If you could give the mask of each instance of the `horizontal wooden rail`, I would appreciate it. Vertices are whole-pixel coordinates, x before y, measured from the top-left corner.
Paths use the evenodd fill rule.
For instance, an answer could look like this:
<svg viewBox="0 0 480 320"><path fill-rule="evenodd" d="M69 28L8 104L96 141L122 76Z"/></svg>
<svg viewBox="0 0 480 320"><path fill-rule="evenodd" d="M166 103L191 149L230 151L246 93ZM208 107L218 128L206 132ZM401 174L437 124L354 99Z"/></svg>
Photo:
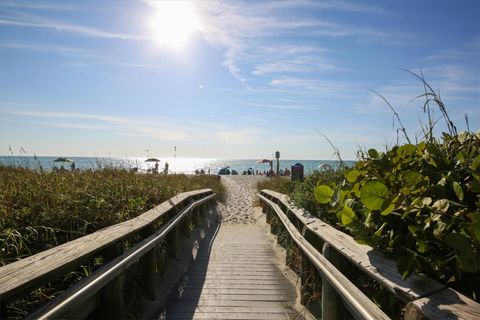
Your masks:
<svg viewBox="0 0 480 320"><path fill-rule="evenodd" d="M167 223L161 227L158 231L130 249L120 256L102 267L101 269L96 271L93 277L88 278L68 293L64 295L57 301L48 306L47 310L42 310L42 314L36 313L31 319L58 319L63 317L66 312L72 309L72 306L77 306L89 299L109 283L120 275L131 265L135 263L150 251L174 229L185 217L190 212L195 208L214 198L216 194L211 194L191 204L180 212Z"/></svg>
<svg viewBox="0 0 480 320"><path fill-rule="evenodd" d="M210 198L214 196L212 189L203 189L179 194L135 218L103 229L93 233L47 250L13 263L0 267L0 303L3 312L7 303L34 290L51 281L56 279L86 263L95 257L100 255L112 257L122 253L118 249L119 245L137 235L155 231L155 226L159 221L169 220L198 199ZM113 251L119 253L112 256Z"/></svg>
<svg viewBox="0 0 480 320"><path fill-rule="evenodd" d="M261 197L274 203L283 211L287 213L289 219L302 233L308 240L317 239L330 247L345 258L353 265L357 267L365 274L377 282L399 299L407 304L405 319L417 319L423 317L430 319L480 319L480 304L448 287L420 274L413 274L408 278L404 280L397 270L395 262L379 251L367 245L358 244L352 237L336 229L302 209L295 207L287 195L268 190L261 190Z"/></svg>
<svg viewBox="0 0 480 320"><path fill-rule="evenodd" d="M314 265L329 282L335 290L343 299L349 309L356 319L391 319L380 309L353 284L331 263L314 248L301 234L289 220L286 215L282 211L279 206L260 194L259 198L273 209L291 237L303 253L307 255L309 259Z"/></svg>
<svg viewBox="0 0 480 320"><path fill-rule="evenodd" d="M390 319L377 306L356 287L331 263L314 248L301 234L283 212L278 205L264 196L260 195L260 199L262 200L274 210L277 216L286 229L290 236L300 249L329 282L335 290L343 299L356 319Z"/></svg>

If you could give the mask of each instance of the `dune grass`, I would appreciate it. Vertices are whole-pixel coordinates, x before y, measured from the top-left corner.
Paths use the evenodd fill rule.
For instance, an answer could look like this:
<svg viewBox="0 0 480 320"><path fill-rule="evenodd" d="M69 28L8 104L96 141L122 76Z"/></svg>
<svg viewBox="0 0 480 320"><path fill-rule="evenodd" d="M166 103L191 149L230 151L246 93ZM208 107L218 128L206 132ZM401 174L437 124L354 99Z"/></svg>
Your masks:
<svg viewBox="0 0 480 320"><path fill-rule="evenodd" d="M224 191L218 177L205 175L180 175L136 174L126 170L111 168L94 171L70 172L45 172L0 165L0 266L28 256L103 228L132 218L152 208L179 193L196 189L211 188L222 197Z"/></svg>

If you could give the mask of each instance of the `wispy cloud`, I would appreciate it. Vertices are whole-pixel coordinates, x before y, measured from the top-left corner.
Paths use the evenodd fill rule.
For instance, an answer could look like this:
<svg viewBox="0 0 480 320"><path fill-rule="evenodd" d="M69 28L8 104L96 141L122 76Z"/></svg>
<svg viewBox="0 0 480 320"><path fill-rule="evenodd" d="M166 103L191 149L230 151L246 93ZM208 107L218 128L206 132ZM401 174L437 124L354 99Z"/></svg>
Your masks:
<svg viewBox="0 0 480 320"><path fill-rule="evenodd" d="M324 80L316 78L310 78L284 77L282 78L274 79L269 82L270 86L278 88L301 88L305 90L317 90L321 91L328 90L343 90L354 87L354 83L350 82L345 82L329 80Z"/></svg>
<svg viewBox="0 0 480 320"><path fill-rule="evenodd" d="M197 134L196 130L192 129L187 126L183 127L168 124L158 120L157 121L127 118L115 116L79 113L59 112L35 111L15 111L7 110L2 113L34 119L49 119L49 121L42 120L41 124L53 127L74 128L79 129L102 130L118 132L123 132L129 134L146 136L160 140L175 141L182 141L187 140L193 137ZM79 120L82 122L68 122L68 119L73 120ZM86 120L90 120L90 123L85 123ZM63 119L59 122L57 119Z"/></svg>
<svg viewBox="0 0 480 320"><path fill-rule="evenodd" d="M72 47L56 45L42 43L26 42L12 41L7 42L0 42L0 47L4 48L13 49L17 49L34 51L44 53L56 53L67 56L72 57L92 58L96 58L100 56L93 50L86 50Z"/></svg>
<svg viewBox="0 0 480 320"><path fill-rule="evenodd" d="M275 103L253 103L251 102L243 101L243 103L252 106L263 108L273 109L282 110L310 110L313 108L306 106L302 105Z"/></svg>
<svg viewBox="0 0 480 320"><path fill-rule="evenodd" d="M27 9L40 10L63 11L67 11L78 10L81 8L76 5L69 3L61 2L57 3L53 2L28 1L20 1L18 0L14 1L4 0L0 3L0 7L12 8L17 9Z"/></svg>
<svg viewBox="0 0 480 320"><path fill-rule="evenodd" d="M272 3L263 4L263 9L278 10L282 10L302 7L310 9L316 9L338 11L379 14L392 15L392 12L388 11L381 7L357 2L335 0L337 1L329 0L330 1L324 0L317 1L307 0L294 0L292 1L276 1L272 6Z"/></svg>
<svg viewBox="0 0 480 320"><path fill-rule="evenodd" d="M60 32L67 32L74 33L90 37L125 40L147 40L150 38L143 36L112 32L87 26L66 23L33 16L29 16L29 18L21 17L9 17L11 16L0 15L0 25L23 27L38 28L48 29Z"/></svg>
<svg viewBox="0 0 480 320"><path fill-rule="evenodd" d="M154 69L169 69L175 67L170 64L152 63L140 62L137 58L125 55L119 52L92 50L94 49L85 49L73 47L63 46L53 44L30 42L8 41L6 42L0 42L0 48L19 50L28 50L43 53L54 53L68 58L66 64L73 67L82 68L95 68L99 66L117 66L131 68Z"/></svg>
<svg viewBox="0 0 480 320"><path fill-rule="evenodd" d="M339 1L288 1L250 2L229 2L207 1L196 3L203 20L202 29L205 39L213 45L225 48L224 64L228 69L245 87L250 89L256 86L271 74L287 76L292 74L341 71L347 70L334 59L333 54L321 47L318 37L350 37L355 39L372 41L376 39L385 44L392 39L401 39L404 35L393 35L386 31L364 26L349 25L324 19L321 13L326 10L349 11L360 13L381 14L389 14L379 6L371 6L355 2ZM299 45L299 39L315 39L317 40L304 42L304 45Z"/></svg>
<svg viewBox="0 0 480 320"><path fill-rule="evenodd" d="M14 103L1 103L7 106L0 110L0 114L4 114L2 121L19 122L40 125L49 127L58 128L107 131L116 134L156 139L162 141L180 142L185 141L190 141L197 139L208 141L212 144L220 143L221 144L227 143L231 145L247 145L261 133L262 129L251 126L242 127L231 125L227 127L218 122L195 121L173 118L146 119L86 113L39 111L25 110L27 105ZM21 106L24 110L12 110L9 106ZM9 115L14 118L5 117Z"/></svg>

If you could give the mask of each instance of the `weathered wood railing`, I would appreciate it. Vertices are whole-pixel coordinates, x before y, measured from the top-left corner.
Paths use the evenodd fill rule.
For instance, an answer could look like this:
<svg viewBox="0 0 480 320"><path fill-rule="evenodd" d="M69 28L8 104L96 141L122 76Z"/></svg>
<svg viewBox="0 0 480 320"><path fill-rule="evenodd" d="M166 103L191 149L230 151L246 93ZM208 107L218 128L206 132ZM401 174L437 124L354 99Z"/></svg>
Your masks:
<svg viewBox="0 0 480 320"><path fill-rule="evenodd" d="M59 318L84 318L97 308L101 309L99 315L104 318L120 318L124 316L123 285L125 281L125 270L135 263L140 263L144 280L140 287L144 290L144 295L155 300L155 277L157 262L156 252L160 242L166 241L170 256L177 257L179 231L188 229L193 220L197 226L203 214L215 196L211 189L204 189L180 194L135 218L106 228L0 268L0 302L2 309L1 319L7 318L7 304L60 277L99 256L105 261L102 267L59 296L46 306L35 312L30 318L54 319ZM124 251L128 242L131 246ZM133 245L139 238L144 239Z"/></svg>
<svg viewBox="0 0 480 320"><path fill-rule="evenodd" d="M360 245L351 237L325 223L304 210L294 207L287 196L270 190L262 190L259 196L263 208L267 215L267 220L271 226L271 231L279 236L278 240L287 250L287 263L289 263L289 253L288 248L293 240L300 250L301 258L300 270L302 297L311 293L312 288L308 274L316 271L320 273L322 277L321 307L322 319L335 319L341 311L342 306L341 299L355 318L362 319L381 319L387 316L377 307L349 280L338 269L348 276L348 268L359 270L387 290L406 305L404 316L406 320L431 319L480 319L480 305L474 301L450 288L422 275L414 274L404 281L397 271L395 262L387 258L380 252L366 245ZM289 235L286 239L280 239L280 234L285 232Z"/></svg>

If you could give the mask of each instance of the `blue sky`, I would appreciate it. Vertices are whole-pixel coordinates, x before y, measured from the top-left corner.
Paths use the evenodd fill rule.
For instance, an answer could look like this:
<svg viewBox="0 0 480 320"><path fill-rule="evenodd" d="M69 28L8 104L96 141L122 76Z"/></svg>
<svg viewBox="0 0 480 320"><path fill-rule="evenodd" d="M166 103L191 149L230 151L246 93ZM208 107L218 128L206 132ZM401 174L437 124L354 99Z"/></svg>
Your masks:
<svg viewBox="0 0 480 320"><path fill-rule="evenodd" d="M333 151L321 134L326 134L340 150L344 159L354 159L358 148L384 148L397 142L397 124L386 104L368 88L378 91L395 107L412 140L421 134L419 121L427 121L422 109L423 101L412 99L423 92L423 85L401 68L419 72L420 67L426 79L439 92L459 130L466 130L464 118L468 114L471 131L480 129L480 13L478 1L271 1L199 1L188 4L188 11L173 9L160 1L19 1L1 0L0 5L0 154L23 154L77 156L173 156L175 145L178 157L223 158L269 158L275 150L280 150L284 159L333 159ZM437 132L446 130L442 118L438 123ZM434 118L439 119L441 114L437 109Z"/></svg>

